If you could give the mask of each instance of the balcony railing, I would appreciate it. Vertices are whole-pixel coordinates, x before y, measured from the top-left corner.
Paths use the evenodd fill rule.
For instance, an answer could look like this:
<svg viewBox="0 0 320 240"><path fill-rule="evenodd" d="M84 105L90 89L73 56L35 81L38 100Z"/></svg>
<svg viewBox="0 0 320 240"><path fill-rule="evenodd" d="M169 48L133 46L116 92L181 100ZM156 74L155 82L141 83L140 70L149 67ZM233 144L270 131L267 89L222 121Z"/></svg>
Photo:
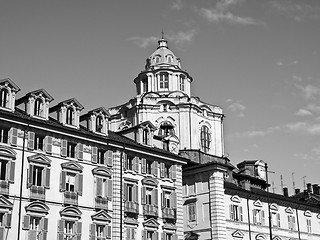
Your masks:
<svg viewBox="0 0 320 240"><path fill-rule="evenodd" d="M8 195L9 193L9 182L6 180L0 180L0 194L4 195Z"/></svg>
<svg viewBox="0 0 320 240"><path fill-rule="evenodd" d="M163 208L162 211L162 216L163 218L172 219L176 219L176 213L175 209L171 208Z"/></svg>
<svg viewBox="0 0 320 240"><path fill-rule="evenodd" d="M128 202L125 202L124 207L124 211L126 212L138 214L139 212L139 204L135 202L130 201L126 201Z"/></svg>
<svg viewBox="0 0 320 240"><path fill-rule="evenodd" d="M32 185L30 188L30 199L46 200L45 199L45 188L42 186L38 186Z"/></svg>
<svg viewBox="0 0 320 240"><path fill-rule="evenodd" d="M64 192L64 204L71 205L78 205L78 196L77 192L73 192L68 191Z"/></svg>
<svg viewBox="0 0 320 240"><path fill-rule="evenodd" d="M144 215L153 216L158 216L158 207L150 204L147 204L143 206L143 213Z"/></svg>
<svg viewBox="0 0 320 240"><path fill-rule="evenodd" d="M101 209L108 210L108 199L104 197L96 197L95 200L95 208L97 209Z"/></svg>

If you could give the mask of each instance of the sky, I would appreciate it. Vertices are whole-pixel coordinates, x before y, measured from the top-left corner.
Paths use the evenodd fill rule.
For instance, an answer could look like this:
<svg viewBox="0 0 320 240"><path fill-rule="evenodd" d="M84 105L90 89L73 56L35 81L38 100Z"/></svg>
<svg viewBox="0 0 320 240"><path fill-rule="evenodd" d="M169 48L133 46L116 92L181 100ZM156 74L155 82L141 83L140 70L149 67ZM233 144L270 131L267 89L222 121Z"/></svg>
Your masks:
<svg viewBox="0 0 320 240"><path fill-rule="evenodd" d="M53 105L67 99L74 97L85 107L84 113L101 106L108 108L114 106L121 105L136 95L133 80L144 68L146 58L155 50L162 31L168 42L169 47L181 60L182 67L193 77L192 94L205 102L222 107L226 117L224 121L225 151L232 164L236 165L241 161L258 159L267 162L270 170L269 179L272 186L270 191L280 193L283 186L289 188L289 193L293 194L293 184L297 188L303 189L305 183L320 184L320 0L160 0L111 1L103 0L55 0L0 0L0 79L11 78L21 89L17 97L24 96L27 92L43 88L54 98Z"/></svg>

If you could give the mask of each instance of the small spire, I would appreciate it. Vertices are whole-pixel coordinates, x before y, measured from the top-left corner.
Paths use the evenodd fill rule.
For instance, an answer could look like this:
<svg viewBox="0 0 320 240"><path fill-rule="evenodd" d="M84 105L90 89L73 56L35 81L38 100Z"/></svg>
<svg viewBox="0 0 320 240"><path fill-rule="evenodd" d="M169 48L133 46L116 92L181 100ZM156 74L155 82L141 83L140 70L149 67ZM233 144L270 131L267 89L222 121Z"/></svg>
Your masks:
<svg viewBox="0 0 320 240"><path fill-rule="evenodd" d="M163 28L161 33L162 35L162 39L164 39L164 33Z"/></svg>
<svg viewBox="0 0 320 240"><path fill-rule="evenodd" d="M160 40L158 42L159 45L158 48L163 47L167 47L167 40L164 39L164 32L162 28L161 35L162 35Z"/></svg>

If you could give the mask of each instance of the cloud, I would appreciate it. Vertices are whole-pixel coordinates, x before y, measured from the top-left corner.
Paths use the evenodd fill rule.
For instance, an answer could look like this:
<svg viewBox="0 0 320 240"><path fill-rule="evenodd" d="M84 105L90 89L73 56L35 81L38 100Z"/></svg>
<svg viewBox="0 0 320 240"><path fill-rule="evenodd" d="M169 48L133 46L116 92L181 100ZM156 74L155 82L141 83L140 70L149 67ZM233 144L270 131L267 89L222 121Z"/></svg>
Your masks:
<svg viewBox="0 0 320 240"><path fill-rule="evenodd" d="M240 133L236 133L232 134L227 138L249 138L264 137L273 133L281 129L279 126L273 126L275 127L270 127L264 130L255 130L247 131Z"/></svg>
<svg viewBox="0 0 320 240"><path fill-rule="evenodd" d="M310 110L304 109L299 109L296 113L295 111L295 115L304 117L305 116L312 116L313 115L312 112L308 111Z"/></svg>
<svg viewBox="0 0 320 240"><path fill-rule="evenodd" d="M298 61L296 61L285 63L281 61L278 61L276 64L279 66L286 66L297 65L298 63Z"/></svg>
<svg viewBox="0 0 320 240"><path fill-rule="evenodd" d="M196 34L196 30L194 29L190 29L192 30L184 31L179 31L175 33L171 33L166 35L165 38L170 42L178 45L181 44L188 43L192 42L193 39ZM159 39L158 37L153 36L147 37L143 37L135 36L128 39L128 40L133 42L135 44L142 48L145 48L151 45L152 45L156 44Z"/></svg>
<svg viewBox="0 0 320 240"><path fill-rule="evenodd" d="M320 125L319 123L315 123L301 122L301 121L299 122L286 124L285 126L288 132L295 133L305 134L310 135L320 135Z"/></svg>
<svg viewBox="0 0 320 240"><path fill-rule="evenodd" d="M226 102L230 104L228 107L232 112L236 113L238 117L245 117L244 111L247 109L246 106L245 106L238 102L235 102L231 99L227 99Z"/></svg>
<svg viewBox="0 0 320 240"><path fill-rule="evenodd" d="M307 1L302 1L299 3L293 3L292 1L286 0L281 1L277 0L272 0L271 2L270 0L271 7L280 13L291 18L296 21L299 22L309 19L319 19L320 17L320 7L315 5L314 6L304 3Z"/></svg>
<svg viewBox="0 0 320 240"><path fill-rule="evenodd" d="M178 10L178 11L182 9L184 5L182 0L174 0L171 6L172 9L177 10Z"/></svg>
<svg viewBox="0 0 320 240"><path fill-rule="evenodd" d="M320 95L320 88L316 86L309 84L303 86L299 84L294 84L297 89L301 91L302 96L309 100L311 99L315 99L317 95Z"/></svg>
<svg viewBox="0 0 320 240"><path fill-rule="evenodd" d="M202 8L198 10L197 10L200 16L201 16L205 19L210 22L227 22L232 24L249 25L262 24L262 22L256 20L250 17L244 17L238 16L232 13L229 9L235 5L242 3L245 0L221 0L216 3L216 4L215 8Z"/></svg>
<svg viewBox="0 0 320 240"><path fill-rule="evenodd" d="M301 77L294 75L292 78L297 81L300 82L304 81L303 80Z"/></svg>

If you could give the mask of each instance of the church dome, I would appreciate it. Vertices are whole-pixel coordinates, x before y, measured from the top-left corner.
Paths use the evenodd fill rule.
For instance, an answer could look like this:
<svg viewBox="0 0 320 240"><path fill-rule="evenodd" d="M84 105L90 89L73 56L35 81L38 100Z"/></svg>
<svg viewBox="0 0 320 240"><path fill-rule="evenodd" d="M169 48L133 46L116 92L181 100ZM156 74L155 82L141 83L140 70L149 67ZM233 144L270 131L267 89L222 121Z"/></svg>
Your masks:
<svg viewBox="0 0 320 240"><path fill-rule="evenodd" d="M147 58L146 63L145 69L148 70L162 68L166 67L169 68L181 69L180 63L180 59L174 55L174 54L168 47L167 40L163 38L162 38L158 40L158 45L159 45L156 51L155 51Z"/></svg>

